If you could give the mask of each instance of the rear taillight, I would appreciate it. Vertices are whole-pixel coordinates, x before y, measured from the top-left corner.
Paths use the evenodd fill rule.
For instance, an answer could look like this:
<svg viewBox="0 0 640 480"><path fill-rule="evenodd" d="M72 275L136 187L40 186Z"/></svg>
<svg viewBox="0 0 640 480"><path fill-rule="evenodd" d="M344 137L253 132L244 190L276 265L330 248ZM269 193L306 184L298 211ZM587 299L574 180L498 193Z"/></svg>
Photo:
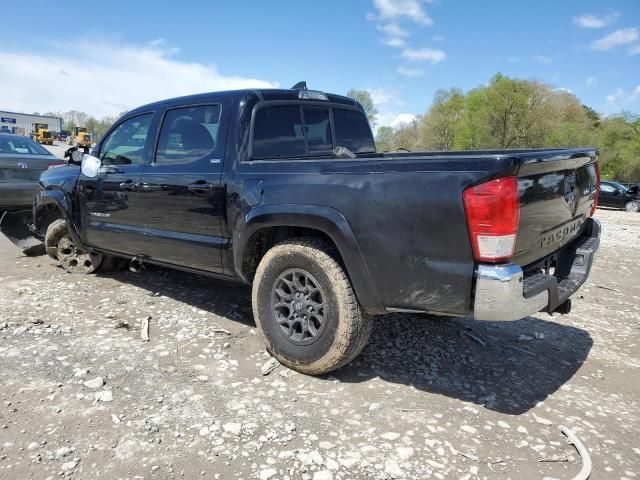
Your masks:
<svg viewBox="0 0 640 480"><path fill-rule="evenodd" d="M590 215L591 217L595 214L597 208L599 196L600 186L600 170L599 163L595 162L594 166L596 178L596 187L594 195L594 199L591 210Z"/></svg>
<svg viewBox="0 0 640 480"><path fill-rule="evenodd" d="M513 256L515 248L517 231L519 226L520 208L517 181L516 177L506 177L490 181L467 189L463 193L464 204L474 256L477 261L496 262L508 260Z"/></svg>

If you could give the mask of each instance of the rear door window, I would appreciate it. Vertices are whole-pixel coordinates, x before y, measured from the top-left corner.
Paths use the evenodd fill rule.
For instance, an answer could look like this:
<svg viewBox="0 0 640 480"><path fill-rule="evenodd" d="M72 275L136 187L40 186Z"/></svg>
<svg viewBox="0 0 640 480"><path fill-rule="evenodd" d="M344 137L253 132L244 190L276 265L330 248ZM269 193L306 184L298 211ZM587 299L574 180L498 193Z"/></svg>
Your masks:
<svg viewBox="0 0 640 480"><path fill-rule="evenodd" d="M305 156L306 150L300 105L276 105L261 108L256 111L254 122L252 157L258 159Z"/></svg>
<svg viewBox="0 0 640 480"><path fill-rule="evenodd" d="M333 145L329 108L324 108L304 107L303 109L305 130L309 152L310 154L331 152Z"/></svg>
<svg viewBox="0 0 640 480"><path fill-rule="evenodd" d="M333 108L334 127L336 138L336 146L346 147L354 153L375 153L375 146L372 134L367 120L365 116L361 111L339 108Z"/></svg>
<svg viewBox="0 0 640 480"><path fill-rule="evenodd" d="M221 109L220 105L204 105L168 110L165 115L159 138L157 152L155 160L157 164L180 163L188 163L210 158L215 155L218 145L218 131Z"/></svg>

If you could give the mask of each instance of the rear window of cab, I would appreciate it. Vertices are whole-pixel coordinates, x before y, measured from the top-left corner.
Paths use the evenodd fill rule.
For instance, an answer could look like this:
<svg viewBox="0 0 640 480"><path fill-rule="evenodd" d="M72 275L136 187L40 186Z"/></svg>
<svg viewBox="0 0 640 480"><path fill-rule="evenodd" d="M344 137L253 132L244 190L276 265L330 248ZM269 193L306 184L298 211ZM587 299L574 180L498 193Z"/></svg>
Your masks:
<svg viewBox="0 0 640 480"><path fill-rule="evenodd" d="M296 158L307 157L330 156L333 149L337 146L346 147L354 153L375 153L375 143L366 117L361 110L318 104L296 104L259 105L254 114L251 159Z"/></svg>

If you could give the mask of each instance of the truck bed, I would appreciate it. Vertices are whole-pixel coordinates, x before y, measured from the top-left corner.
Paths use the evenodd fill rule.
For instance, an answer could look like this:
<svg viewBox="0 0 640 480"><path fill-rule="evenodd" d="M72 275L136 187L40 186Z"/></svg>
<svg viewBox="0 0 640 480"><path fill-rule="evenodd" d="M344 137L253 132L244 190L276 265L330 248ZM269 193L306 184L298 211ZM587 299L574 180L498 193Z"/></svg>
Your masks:
<svg viewBox="0 0 640 480"><path fill-rule="evenodd" d="M598 155L594 148L526 150L445 152L419 152L361 155L354 159L338 160L325 158L298 160L280 159L239 163L236 169L236 181L262 178L264 182L264 204L322 205L336 210L345 218L354 234L368 271L362 275L373 279L378 297L387 310L439 312L464 315L471 312L474 273L476 265L471 248L462 195L466 188L498 177L517 176L521 210L514 262L525 267L551 254L580 233L580 228L575 228L560 240L540 243L544 236L588 216L595 191L595 173L593 165ZM566 177L576 179L576 210L568 208L564 194Z"/></svg>

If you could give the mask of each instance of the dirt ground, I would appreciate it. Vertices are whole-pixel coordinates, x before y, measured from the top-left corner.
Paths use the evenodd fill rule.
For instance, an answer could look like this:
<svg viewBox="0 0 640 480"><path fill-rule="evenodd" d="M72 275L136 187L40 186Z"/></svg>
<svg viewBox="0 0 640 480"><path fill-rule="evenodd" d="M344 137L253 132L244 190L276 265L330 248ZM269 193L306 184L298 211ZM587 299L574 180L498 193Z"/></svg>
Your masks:
<svg viewBox="0 0 640 480"><path fill-rule="evenodd" d="M56 140L53 145L41 145L48 150L54 155L62 159L64 158L64 152L71 147L64 142L61 142Z"/></svg>
<svg viewBox="0 0 640 480"><path fill-rule="evenodd" d="M592 479L635 479L640 473L640 214L601 210L597 214L604 224L604 238L591 279L574 298L572 314L563 317L540 314L515 322L476 322L466 318L443 318L400 314L377 318L369 345L355 362L327 377L306 377L280 366L266 376L260 370L268 359L253 324L248 288L193 275L150 267L141 274L126 272L80 276L67 274L47 257L28 258L0 237L0 479L108 478L313 479L571 479L581 469L581 458L559 430L562 424L572 429L585 444L593 462ZM141 341L141 322L150 321L150 342Z"/></svg>

